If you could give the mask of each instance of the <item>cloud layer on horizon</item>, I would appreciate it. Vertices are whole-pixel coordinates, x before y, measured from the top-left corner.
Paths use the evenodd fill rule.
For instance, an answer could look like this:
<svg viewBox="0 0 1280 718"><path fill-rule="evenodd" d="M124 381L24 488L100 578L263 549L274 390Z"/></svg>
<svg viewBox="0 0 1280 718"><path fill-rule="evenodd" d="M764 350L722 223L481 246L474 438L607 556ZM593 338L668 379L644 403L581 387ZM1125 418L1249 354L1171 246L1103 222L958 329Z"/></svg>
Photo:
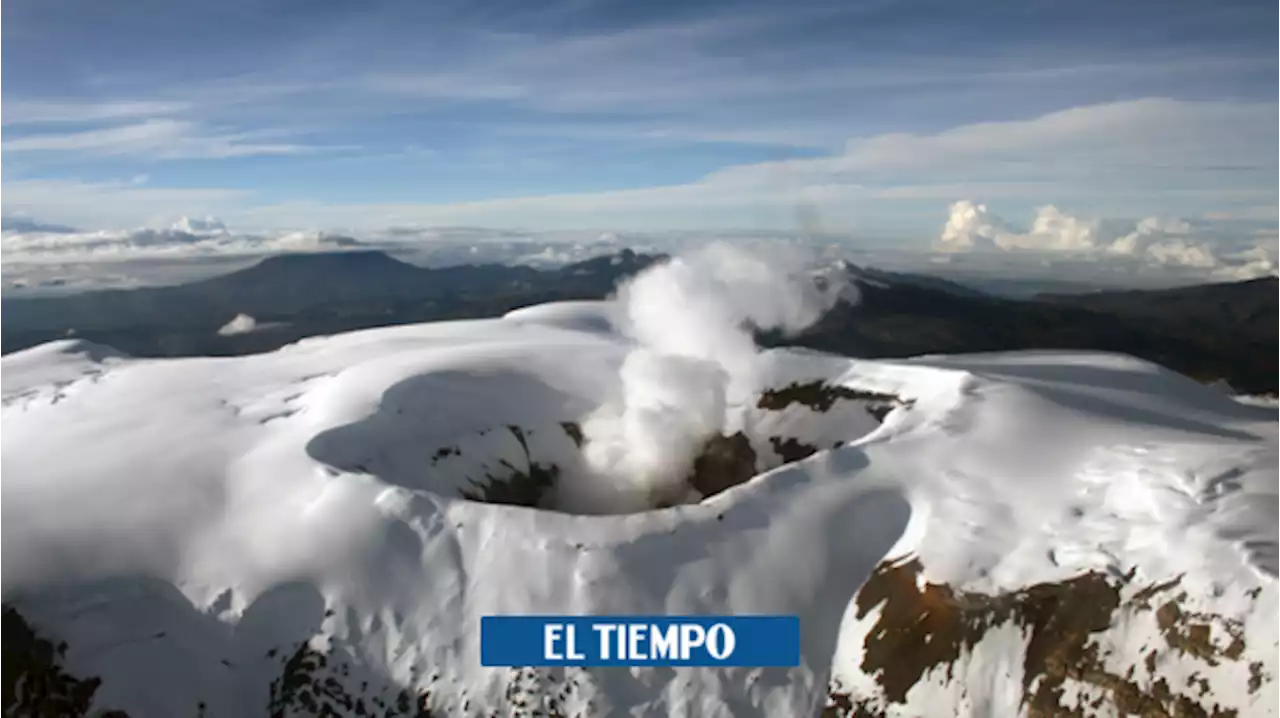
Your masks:
<svg viewBox="0 0 1280 718"><path fill-rule="evenodd" d="M214 256L255 255L308 251L329 251L359 247L363 244L352 237L321 231L291 231L271 233L232 233L221 221L210 217L202 219L183 217L168 228L107 229L90 231L79 231L66 227L50 227L37 221L20 218L6 218L6 229L0 232L0 255L5 263L103 261L174 257L189 259Z"/></svg>
<svg viewBox="0 0 1280 718"><path fill-rule="evenodd" d="M1277 242L1275 229L1256 229L1243 235L1237 229L1234 234L1223 222L1152 216L1132 222L1089 219L1071 215L1050 204L1037 208L1029 228L1023 231L982 205L967 199L951 204L948 219L934 247L941 252L1003 252L1074 256L1080 259L1099 262L1120 259L1146 265L1201 271L1207 278L1246 279L1277 274Z"/></svg>
<svg viewBox="0 0 1280 718"><path fill-rule="evenodd" d="M908 245L895 249L867 247L854 235L842 233L695 231L617 233L593 231L525 231L496 228L399 226L361 232L339 232L293 229L246 232L213 217L183 217L169 227L87 231L48 225L26 217L6 218L0 244L6 275L5 290L24 292L68 291L184 281L238 268L266 256L283 253L378 249L425 266L493 263L558 266L629 248L641 252L674 252L715 241L772 246L788 244L827 259L843 259L884 269L1012 279L1048 279L1131 286L1246 279L1277 274L1276 232L1271 225L1235 220L1152 216L1136 220L1083 218L1048 204L1037 209L1025 230L980 204L963 199L950 205L948 217L932 249Z"/></svg>

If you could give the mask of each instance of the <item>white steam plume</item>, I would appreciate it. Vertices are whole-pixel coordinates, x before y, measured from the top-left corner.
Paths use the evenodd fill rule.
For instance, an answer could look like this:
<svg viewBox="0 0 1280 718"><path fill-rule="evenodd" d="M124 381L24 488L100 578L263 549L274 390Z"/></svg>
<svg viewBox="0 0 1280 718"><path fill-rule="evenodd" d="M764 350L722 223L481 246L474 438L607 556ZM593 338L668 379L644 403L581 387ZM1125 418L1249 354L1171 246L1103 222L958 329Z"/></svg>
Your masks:
<svg viewBox="0 0 1280 718"><path fill-rule="evenodd" d="M254 331L257 327L257 322L255 318L246 314L240 313L225 325L219 329L218 334L224 336L228 336L248 333Z"/></svg>
<svg viewBox="0 0 1280 718"><path fill-rule="evenodd" d="M634 511L650 507L656 496L679 502L681 485L706 440L731 428L743 404L752 401L761 389L754 329L794 332L813 324L850 288L839 274L828 272L821 282L801 256L751 252L720 242L651 267L620 287L613 304L618 326L636 345L621 366L621 394L588 417L583 426L586 476L567 480L560 502L565 510L595 513Z"/></svg>

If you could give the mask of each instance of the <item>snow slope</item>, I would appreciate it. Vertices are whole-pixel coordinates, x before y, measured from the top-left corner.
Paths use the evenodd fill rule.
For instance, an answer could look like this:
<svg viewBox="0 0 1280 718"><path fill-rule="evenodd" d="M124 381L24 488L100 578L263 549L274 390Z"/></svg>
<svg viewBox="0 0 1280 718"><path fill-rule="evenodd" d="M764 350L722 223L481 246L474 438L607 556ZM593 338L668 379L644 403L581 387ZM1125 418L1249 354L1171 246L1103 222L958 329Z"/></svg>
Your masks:
<svg viewBox="0 0 1280 718"><path fill-rule="evenodd" d="M137 717L308 715L326 706L344 715L671 715L708 716L899 715L1023 715L1048 705L1085 706L1091 716L1161 708L1147 715L1276 714L1277 427L1275 410L1250 406L1142 361L1112 355L1037 353L863 361L780 349L760 356L759 373L774 390L814 383L900 397L882 423L857 399L742 405L738 421L756 454L760 476L698 503L625 515L583 515L467 500L509 476L552 466L565 487L582 480L575 423L618 391L619 369L630 348L604 304L576 303L524 309L505 318L386 328L307 340L268 354L232 358L132 359L79 340L48 344L2 358L2 537L6 640L13 620L64 649L58 671L82 681L97 677L89 703ZM482 614L579 613L793 613L802 616L802 666L796 669L509 670L480 668L477 630ZM783 439L815 453L784 466ZM571 506L552 490L541 505Z"/></svg>

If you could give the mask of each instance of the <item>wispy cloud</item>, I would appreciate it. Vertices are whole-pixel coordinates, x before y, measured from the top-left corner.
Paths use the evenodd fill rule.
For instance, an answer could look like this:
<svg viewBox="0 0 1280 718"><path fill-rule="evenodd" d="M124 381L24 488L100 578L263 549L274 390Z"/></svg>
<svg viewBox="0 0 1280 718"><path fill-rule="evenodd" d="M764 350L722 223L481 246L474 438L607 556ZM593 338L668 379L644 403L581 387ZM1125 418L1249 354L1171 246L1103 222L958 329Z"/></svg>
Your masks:
<svg viewBox="0 0 1280 718"><path fill-rule="evenodd" d="M57 218L58 222L78 227L129 227L145 225L166 225L185 215L217 215L252 202L252 193L245 190L222 188L172 188L137 185L130 181L89 182L71 179L27 179L5 182L3 186L3 206L6 215L18 215L43 219Z"/></svg>
<svg viewBox="0 0 1280 718"><path fill-rule="evenodd" d="M1025 113L1113 98L1158 93L1223 76L1275 73L1275 57L1219 48L1185 52L1039 46L1031 38L1005 38L995 45L1017 48L1017 59L978 45L962 32L983 24L979 7L968 17L955 17L955 38L930 23L901 23L893 4L789 5L784 9L755 6L684 19L589 29L551 23L487 23L424 10L433 23L413 27L375 2L355 25L329 28L288 44L287 59L249 73L145 84L157 97L99 101L45 100L5 96L5 125L136 120L222 121L287 124L316 123L358 133L361 122L399 117L420 117L420 132L431 133L432 115L475 114L473 127L495 127L500 134L723 143L809 148L829 147L854 134L878 133L896 124L931 125L955 115L972 119L986 103L992 113ZM586 3L578 8L593 13L602 9ZM550 8L529 15L555 16Z"/></svg>
<svg viewBox="0 0 1280 718"><path fill-rule="evenodd" d="M1143 216L1167 213L1200 214L1211 212L1274 216L1277 168L1273 105L1250 103L1200 103L1153 99L1075 108L1023 120L969 124L931 134L884 134L852 139L841 152L822 157L739 165L715 171L695 181L626 190L532 195L454 203L329 203L303 199L268 204L237 194L235 203L214 209L174 206L188 198L180 193L167 197L150 187L89 185L84 192L69 184L51 194L49 183L5 182L5 208L76 224L80 220L46 212L53 208L101 209L115 215L134 195L165 200L173 215L213 212L256 226L312 224L360 228L404 224L477 224L496 226L655 228L726 226L795 226L797 208L806 206L836 228L860 227L863 214L905 207L930 223L938 208L966 196L1038 204L1059 202L1103 216ZM1257 152L1270 144L1272 153Z"/></svg>
<svg viewBox="0 0 1280 718"><path fill-rule="evenodd" d="M303 226L371 228L398 223L532 227L673 228L818 226L878 240L912 240L927 247L951 202L972 196L1019 216L1050 202L1071 216L1126 217L1213 213L1274 218L1277 166L1274 41L1262 30L1275 8L1134 2L1090 9L1055 0L1012 13L997 4L956 5L925 0L855 2L625 4L570 1L496 7L453 3L324 4L307 9L249 3L230 12L190 0L156 6L143 23L111 7L73 0L57 13L39 4L7 11L3 209L79 226L132 226L210 212L257 229ZM208 37L194 53L186 32L194 23ZM101 176L141 177L144 183L102 183Z"/></svg>
<svg viewBox="0 0 1280 718"><path fill-rule="evenodd" d="M740 217L749 217L753 208L812 204L831 217L848 218L850 209L870 200L951 200L968 188L989 191L988 196L1050 199L1065 196L1097 204L1099 191L1126 205L1125 210L1146 214L1196 198L1207 204L1274 206L1276 153L1260 154L1257 147L1274 145L1274 104L1196 103L1151 99L1077 108L1025 120L971 124L933 134L886 134L850 140L843 152L825 157L740 165L720 170L687 184L631 190L515 198L417 208L423 216L493 219L523 213L540 221L592 218L596 222L611 215L618 223L642 213L695 208L737 208ZM413 207L385 207L388 212L412 213Z"/></svg>
<svg viewBox="0 0 1280 718"><path fill-rule="evenodd" d="M1273 153L1259 154L1258 147L1272 137L1277 105L1271 103L1184 102L1159 97L1059 110L1030 119L968 124L933 134L894 133L850 139L844 152L835 156L760 166L733 167L715 174L720 179L740 181L781 168L794 178L846 176L924 170L960 174L975 180L975 169L984 177L1012 176L1025 181L1032 175L1075 180L1082 171L1203 172L1273 172L1278 163Z"/></svg>
<svg viewBox="0 0 1280 718"><path fill-rule="evenodd" d="M145 118L169 115L189 110L192 104L184 102L139 101L83 102L5 99L3 107L2 118L4 126L15 125L49 123L80 123Z"/></svg>
<svg viewBox="0 0 1280 718"><path fill-rule="evenodd" d="M130 155L161 159L215 159L267 155L289 155L344 148L324 147L311 145L259 141L278 133L258 131L223 134L206 130L194 122L170 119L152 119L137 123L78 132L33 134L3 141L3 151L15 153L46 152L66 152L110 156Z"/></svg>

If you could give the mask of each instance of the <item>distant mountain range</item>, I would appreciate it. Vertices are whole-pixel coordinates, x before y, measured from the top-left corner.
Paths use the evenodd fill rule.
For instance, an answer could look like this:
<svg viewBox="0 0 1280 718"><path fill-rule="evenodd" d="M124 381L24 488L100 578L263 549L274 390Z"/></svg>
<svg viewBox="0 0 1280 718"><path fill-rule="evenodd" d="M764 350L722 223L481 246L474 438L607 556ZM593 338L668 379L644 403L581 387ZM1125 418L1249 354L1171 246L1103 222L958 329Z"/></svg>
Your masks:
<svg viewBox="0 0 1280 718"><path fill-rule="evenodd" d="M178 286L89 292L70 296L3 299L0 338L4 354L74 334L138 356L233 355L271 350L304 337L385 325L499 315L514 308L551 301L604 298L622 280L661 258L627 251L550 270L493 264L431 269L408 264L376 250L280 255L238 272ZM853 356L882 357L1026 349L1091 349L1133 354L1203 380L1225 379L1237 391L1273 394L1277 388L1277 280L1273 277L1243 282L1151 291L1114 291L1067 295L1040 295L1024 300L997 297L945 279L849 266L848 271L861 288L861 303L841 306L799 337L764 336L766 343L799 345ZM254 331L224 335L217 331L238 314L248 314L259 322Z"/></svg>
<svg viewBox="0 0 1280 718"><path fill-rule="evenodd" d="M251 267L205 280L174 286L98 291L63 296L3 299L4 324L0 334L4 354L71 335L111 345L136 356L235 355L269 350L308 336L378 326L448 319L490 316L533 303L566 299L594 299L606 296L622 277L636 273L655 259L627 251L550 270L496 264L466 265L435 269L408 264L379 251L346 251L325 253L289 254L269 258ZM249 333L219 336L217 330L240 313L252 316L261 328Z"/></svg>
<svg viewBox="0 0 1280 718"><path fill-rule="evenodd" d="M1275 393L1277 385L1277 279L1272 277L1235 283L1146 291L1099 292L1085 295L1042 295L1026 300L996 297L969 290L953 292L939 286L902 281L889 283L862 283L861 301L853 306L841 305L797 338L769 337L772 343L797 344L844 355L884 358L939 353L959 353L1040 349L1098 350L1128 354L1157 363L1203 381L1225 380L1236 390L1248 393Z"/></svg>

